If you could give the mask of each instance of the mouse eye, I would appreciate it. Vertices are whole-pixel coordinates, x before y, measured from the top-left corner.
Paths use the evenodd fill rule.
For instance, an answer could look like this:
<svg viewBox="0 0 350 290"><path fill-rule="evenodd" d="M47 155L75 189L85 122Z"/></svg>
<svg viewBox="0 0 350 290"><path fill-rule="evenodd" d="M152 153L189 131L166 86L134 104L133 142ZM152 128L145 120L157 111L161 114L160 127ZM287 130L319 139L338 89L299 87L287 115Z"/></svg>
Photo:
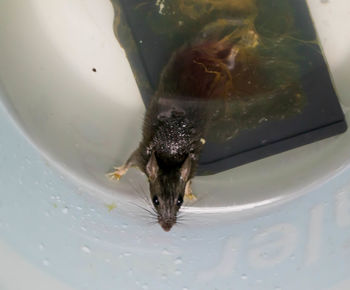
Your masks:
<svg viewBox="0 0 350 290"><path fill-rule="evenodd" d="M181 206L183 202L183 197L180 196L177 200L177 206Z"/></svg>
<svg viewBox="0 0 350 290"><path fill-rule="evenodd" d="M154 196L152 199L153 204L156 206L160 205L159 204L159 200L157 196Z"/></svg>

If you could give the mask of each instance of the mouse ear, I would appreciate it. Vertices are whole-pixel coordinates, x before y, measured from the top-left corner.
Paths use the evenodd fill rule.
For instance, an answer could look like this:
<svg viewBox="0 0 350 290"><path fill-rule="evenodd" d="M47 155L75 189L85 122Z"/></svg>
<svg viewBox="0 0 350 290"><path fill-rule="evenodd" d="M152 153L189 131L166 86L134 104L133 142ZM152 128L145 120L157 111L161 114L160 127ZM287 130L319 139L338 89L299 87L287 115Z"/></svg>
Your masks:
<svg viewBox="0 0 350 290"><path fill-rule="evenodd" d="M182 166L180 172L180 176L182 180L186 182L188 181L191 170L191 168L192 164L190 156L188 156Z"/></svg>
<svg viewBox="0 0 350 290"><path fill-rule="evenodd" d="M152 182L157 178L159 169L155 155L155 153L153 152L146 166L146 172L149 178Z"/></svg>

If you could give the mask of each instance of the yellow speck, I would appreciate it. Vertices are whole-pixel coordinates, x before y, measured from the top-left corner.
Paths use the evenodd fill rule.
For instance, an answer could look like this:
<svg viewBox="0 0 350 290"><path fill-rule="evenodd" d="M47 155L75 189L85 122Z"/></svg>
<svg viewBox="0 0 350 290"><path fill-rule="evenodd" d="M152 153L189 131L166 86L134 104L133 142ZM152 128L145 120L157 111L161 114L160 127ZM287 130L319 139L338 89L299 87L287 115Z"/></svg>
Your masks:
<svg viewBox="0 0 350 290"><path fill-rule="evenodd" d="M106 204L106 206L108 210L108 212L110 212L116 208L116 204L114 202L110 204Z"/></svg>
<svg viewBox="0 0 350 290"><path fill-rule="evenodd" d="M204 138L201 138L200 141L203 145L207 142L206 141Z"/></svg>
<svg viewBox="0 0 350 290"><path fill-rule="evenodd" d="M54 208L58 208L58 206L55 202L53 205Z"/></svg>

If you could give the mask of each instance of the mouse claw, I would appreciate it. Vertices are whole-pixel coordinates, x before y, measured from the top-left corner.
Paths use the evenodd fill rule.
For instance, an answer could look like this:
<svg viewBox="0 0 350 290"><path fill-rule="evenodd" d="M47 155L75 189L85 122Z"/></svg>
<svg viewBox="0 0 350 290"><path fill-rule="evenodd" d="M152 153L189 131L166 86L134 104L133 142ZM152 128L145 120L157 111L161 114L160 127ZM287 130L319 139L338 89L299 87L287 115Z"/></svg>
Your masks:
<svg viewBox="0 0 350 290"><path fill-rule="evenodd" d="M107 176L107 177L112 180L116 180L118 181L121 177L118 173L114 172L112 172L105 175Z"/></svg>

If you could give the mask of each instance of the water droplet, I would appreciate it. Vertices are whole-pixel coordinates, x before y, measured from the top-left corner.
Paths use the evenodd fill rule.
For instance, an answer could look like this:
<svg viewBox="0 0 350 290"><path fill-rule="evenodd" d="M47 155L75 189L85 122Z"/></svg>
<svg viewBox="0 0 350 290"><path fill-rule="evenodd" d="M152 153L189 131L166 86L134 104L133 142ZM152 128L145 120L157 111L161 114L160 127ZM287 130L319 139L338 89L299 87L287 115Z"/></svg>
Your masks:
<svg viewBox="0 0 350 290"><path fill-rule="evenodd" d="M131 253L129 252L125 252L124 255L125 257L130 256L131 256Z"/></svg>
<svg viewBox="0 0 350 290"><path fill-rule="evenodd" d="M142 289L147 290L149 289L148 285L146 284L145 283L142 287Z"/></svg>
<svg viewBox="0 0 350 290"><path fill-rule="evenodd" d="M127 224L123 224L122 227L123 229L127 229L128 225Z"/></svg>
<svg viewBox="0 0 350 290"><path fill-rule="evenodd" d="M78 206L75 208L80 211L82 210L82 207Z"/></svg>
<svg viewBox="0 0 350 290"><path fill-rule="evenodd" d="M88 230L83 226L81 226L81 230L86 232Z"/></svg>
<svg viewBox="0 0 350 290"><path fill-rule="evenodd" d="M261 257L265 259L267 259L269 256L270 255L266 252L264 252L260 254Z"/></svg>
<svg viewBox="0 0 350 290"><path fill-rule="evenodd" d="M67 214L68 212L68 208L66 207L65 206L62 210L63 215L64 214Z"/></svg>
<svg viewBox="0 0 350 290"><path fill-rule="evenodd" d="M133 269L131 267L128 271L129 276L132 276L133 274Z"/></svg>
<svg viewBox="0 0 350 290"><path fill-rule="evenodd" d="M89 254L91 253L91 251L89 247L85 245L81 247L81 250L86 253Z"/></svg>
<svg viewBox="0 0 350 290"><path fill-rule="evenodd" d="M182 264L182 260L181 257L177 257L174 262L176 265Z"/></svg>
<svg viewBox="0 0 350 290"><path fill-rule="evenodd" d="M262 284L260 283L264 282L260 279L256 280L257 285L258 284Z"/></svg>
<svg viewBox="0 0 350 290"><path fill-rule="evenodd" d="M242 274L241 277L242 280L246 280L248 278L246 274Z"/></svg>
<svg viewBox="0 0 350 290"><path fill-rule="evenodd" d="M50 263L49 263L48 259L44 259L42 262L44 266L49 266Z"/></svg>
<svg viewBox="0 0 350 290"><path fill-rule="evenodd" d="M163 255L171 255L171 253L168 249L164 248L162 252Z"/></svg>
<svg viewBox="0 0 350 290"><path fill-rule="evenodd" d="M167 119L167 114L166 116L163 112L162 114L158 114L157 117L158 120L162 121L166 119Z"/></svg>
<svg viewBox="0 0 350 290"><path fill-rule="evenodd" d="M275 290L281 290L281 288L277 286L276 288L275 286Z"/></svg>
<svg viewBox="0 0 350 290"><path fill-rule="evenodd" d="M292 261L296 259L296 258L294 254L289 257L291 259L289 260L293 260Z"/></svg>
<svg viewBox="0 0 350 290"><path fill-rule="evenodd" d="M183 287L183 290L190 290L186 287Z"/></svg>
<svg viewBox="0 0 350 290"><path fill-rule="evenodd" d="M45 246L43 244L39 244L39 250L42 250L40 251L44 250Z"/></svg>
<svg viewBox="0 0 350 290"><path fill-rule="evenodd" d="M267 122L268 120L268 119L264 117L262 118L257 122L260 124L264 122Z"/></svg>
<svg viewBox="0 0 350 290"><path fill-rule="evenodd" d="M182 274L181 270L177 269L175 271L175 275L181 275Z"/></svg>
<svg viewBox="0 0 350 290"><path fill-rule="evenodd" d="M165 280L168 278L166 274L162 274L161 277L164 281Z"/></svg>
<svg viewBox="0 0 350 290"><path fill-rule="evenodd" d="M143 42L143 40L140 40L139 43L142 44Z"/></svg>

